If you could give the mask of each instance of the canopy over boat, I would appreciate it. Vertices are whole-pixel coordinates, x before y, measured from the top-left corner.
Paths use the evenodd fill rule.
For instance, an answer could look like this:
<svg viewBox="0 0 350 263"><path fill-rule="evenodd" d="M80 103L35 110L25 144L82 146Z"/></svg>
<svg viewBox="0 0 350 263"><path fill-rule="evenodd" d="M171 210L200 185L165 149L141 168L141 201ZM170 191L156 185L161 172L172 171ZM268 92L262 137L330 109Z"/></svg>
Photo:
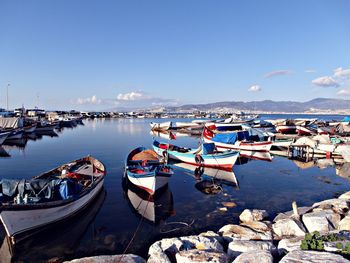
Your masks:
<svg viewBox="0 0 350 263"><path fill-rule="evenodd" d="M22 128L24 126L24 122L23 118L19 117L3 117L1 118L0 119L0 129L11 129Z"/></svg>

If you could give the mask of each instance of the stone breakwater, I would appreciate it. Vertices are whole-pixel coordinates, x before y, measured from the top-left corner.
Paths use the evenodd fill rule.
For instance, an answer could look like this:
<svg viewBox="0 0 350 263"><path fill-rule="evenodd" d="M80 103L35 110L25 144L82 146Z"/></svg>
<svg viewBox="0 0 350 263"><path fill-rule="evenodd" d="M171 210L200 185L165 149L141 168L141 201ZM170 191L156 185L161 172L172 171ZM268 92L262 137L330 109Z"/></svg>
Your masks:
<svg viewBox="0 0 350 263"><path fill-rule="evenodd" d="M266 220L269 216L266 210L245 210L241 213L239 225L231 224L223 226L217 233L210 231L197 235L163 239L152 244L149 249L147 260L133 254L90 257L70 261L70 263L94 263L135 262L159 263L210 262L224 263L229 262L255 262L268 263L279 262L283 263L300 262L350 262L339 253L342 249L337 242L323 242L322 251L302 250L301 246L306 234L316 231L323 235L341 235L346 238L340 241L344 244L350 243L350 196L350 192L346 192L338 198L321 201L314 204L310 207L303 207L297 208L295 204L292 211L280 213L271 221Z"/></svg>

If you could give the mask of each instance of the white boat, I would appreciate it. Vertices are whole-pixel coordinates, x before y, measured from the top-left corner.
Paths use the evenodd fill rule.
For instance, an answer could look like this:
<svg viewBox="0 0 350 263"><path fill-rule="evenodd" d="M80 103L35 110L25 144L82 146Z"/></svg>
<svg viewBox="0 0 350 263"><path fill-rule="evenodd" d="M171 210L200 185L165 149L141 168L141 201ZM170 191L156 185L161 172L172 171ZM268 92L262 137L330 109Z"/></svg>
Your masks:
<svg viewBox="0 0 350 263"><path fill-rule="evenodd" d="M200 166L209 167L231 171L239 155L238 151L228 151L220 152L216 151L214 143L202 144L199 148L195 149L181 147L173 145L166 143L161 143L155 140L152 145L155 152L160 156L168 155L168 158L194 165Z"/></svg>
<svg viewBox="0 0 350 263"><path fill-rule="evenodd" d="M125 174L130 182L135 186L147 192L148 194L153 195L159 190L167 185L169 179L173 173L171 167L158 160L157 154L153 150L147 149L143 147L138 147L130 152L127 157L125 163Z"/></svg>
<svg viewBox="0 0 350 263"><path fill-rule="evenodd" d="M218 150L223 150L221 151L230 150L236 150L241 151L239 150L252 151L256 151L269 152L272 146L272 142L270 141L254 141L238 140L236 136L233 142L222 142L215 140L215 134L211 131L205 127L203 133L202 137L204 142L209 143L214 143Z"/></svg>
<svg viewBox="0 0 350 263"><path fill-rule="evenodd" d="M68 163L34 178L29 181L24 182L24 194L20 187L14 190L15 197L6 195L9 194L4 186L4 178L2 181L2 190L3 198L7 196L7 200L2 200L0 218L4 226L7 235L14 245L17 241L29 235L29 233L57 222L72 216L85 207L94 199L103 187L104 178L106 173L104 165L99 161L91 156L87 156L78 160ZM52 192L48 191L51 186L56 186L56 182L62 191L59 191L61 199L54 199ZM33 192L26 189L30 184L31 190L35 186L31 182L36 185L46 183L41 190L35 188L38 193L33 196ZM70 192L68 178L76 188L79 183L83 185L74 193ZM17 186L24 180L19 180Z"/></svg>
<svg viewBox="0 0 350 263"><path fill-rule="evenodd" d="M179 129L195 129L201 128L204 126L197 123L189 122L175 122L174 127L174 128Z"/></svg>
<svg viewBox="0 0 350 263"><path fill-rule="evenodd" d="M170 122L157 123L153 122L150 123L151 129L151 130L164 131L169 130L171 128L172 122L168 121Z"/></svg>

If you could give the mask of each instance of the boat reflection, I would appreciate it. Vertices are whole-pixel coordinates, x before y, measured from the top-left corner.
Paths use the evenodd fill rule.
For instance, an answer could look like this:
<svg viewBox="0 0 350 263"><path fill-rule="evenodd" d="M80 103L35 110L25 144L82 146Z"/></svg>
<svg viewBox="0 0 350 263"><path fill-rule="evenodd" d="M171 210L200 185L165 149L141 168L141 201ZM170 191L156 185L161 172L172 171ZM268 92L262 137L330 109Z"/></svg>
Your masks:
<svg viewBox="0 0 350 263"><path fill-rule="evenodd" d="M125 196L134 212L145 219L149 222L156 225L164 221L171 216L175 214L173 198L172 193L168 185L167 186L152 196L143 191L141 191L129 183L128 185L126 181L123 181L123 187Z"/></svg>
<svg viewBox="0 0 350 263"><path fill-rule="evenodd" d="M0 157L4 158L11 157L11 156L0 144Z"/></svg>
<svg viewBox="0 0 350 263"><path fill-rule="evenodd" d="M10 149L15 149L24 150L27 144L28 140L27 138L20 138L22 139L18 139L8 140L3 143L3 148L7 151L12 150Z"/></svg>
<svg viewBox="0 0 350 263"><path fill-rule="evenodd" d="M205 194L216 194L222 191L221 186L222 184L231 186L239 190L239 184L237 179L233 171L229 171L211 168L205 167L199 167L194 165L183 163L176 163L172 165L177 169L184 171L187 174L195 178L197 181L195 185L195 188Z"/></svg>
<svg viewBox="0 0 350 263"><path fill-rule="evenodd" d="M181 137L200 137L201 135L197 133L193 132L192 133L190 132L172 131L158 131L152 130L151 129L150 134L153 137L157 137L168 140L176 140L176 138Z"/></svg>
<svg viewBox="0 0 350 263"><path fill-rule="evenodd" d="M6 263L15 262L47 262L52 259L54 259L58 262L64 261L65 257L67 257L67 252L74 254L79 247L80 241L87 232L90 225L91 225L103 204L106 196L105 190L103 189L88 207L70 219L64 221L53 225L46 229L34 234L28 238L21 241L12 246L3 229L1 235L3 241L0 250L0 262Z"/></svg>
<svg viewBox="0 0 350 263"><path fill-rule="evenodd" d="M236 165L241 165L246 164L251 161L254 160L264 161L268 162L272 162L273 158L273 156L268 152L249 151L240 151L240 155L235 164Z"/></svg>

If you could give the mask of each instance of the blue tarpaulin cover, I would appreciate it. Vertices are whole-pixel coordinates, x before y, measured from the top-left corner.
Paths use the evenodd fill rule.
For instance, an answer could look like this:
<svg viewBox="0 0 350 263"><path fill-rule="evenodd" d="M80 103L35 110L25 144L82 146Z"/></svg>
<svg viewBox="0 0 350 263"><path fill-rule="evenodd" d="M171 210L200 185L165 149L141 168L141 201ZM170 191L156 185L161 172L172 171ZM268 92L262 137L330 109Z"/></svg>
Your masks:
<svg viewBox="0 0 350 263"><path fill-rule="evenodd" d="M211 139L215 142L219 142L223 143L234 144L236 142L237 138L237 133L224 133L220 134L217 134Z"/></svg>
<svg viewBox="0 0 350 263"><path fill-rule="evenodd" d="M59 187L59 191L62 199L67 199L76 195L79 193L82 187L83 186L81 186L74 182L69 180L65 180L61 182Z"/></svg>
<svg viewBox="0 0 350 263"><path fill-rule="evenodd" d="M237 138L239 141L248 140L250 139L250 136L248 131L240 131L242 132L237 132L237 137L239 138Z"/></svg>
<svg viewBox="0 0 350 263"><path fill-rule="evenodd" d="M348 117L344 117L343 121L346 122L350 122L350 116L346 116Z"/></svg>
<svg viewBox="0 0 350 263"><path fill-rule="evenodd" d="M211 154L214 152L215 148L215 144L213 143L203 143L202 145L203 149L203 153L204 155Z"/></svg>

